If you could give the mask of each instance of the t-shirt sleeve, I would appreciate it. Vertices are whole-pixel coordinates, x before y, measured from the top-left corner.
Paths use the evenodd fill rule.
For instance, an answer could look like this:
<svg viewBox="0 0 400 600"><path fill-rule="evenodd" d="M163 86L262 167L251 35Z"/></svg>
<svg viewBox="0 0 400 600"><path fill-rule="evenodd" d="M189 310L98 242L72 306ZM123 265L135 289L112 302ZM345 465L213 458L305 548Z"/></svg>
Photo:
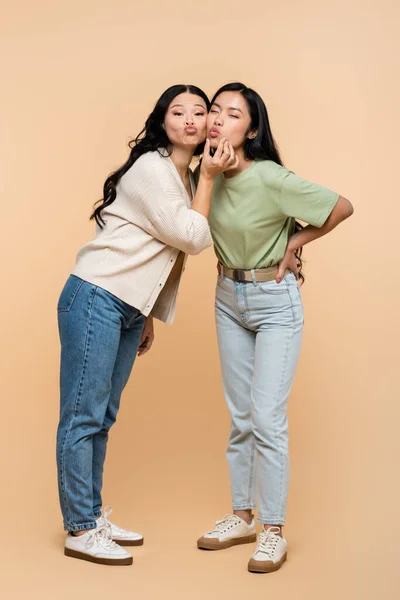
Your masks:
<svg viewBox="0 0 400 600"><path fill-rule="evenodd" d="M311 225L318 227L322 227L332 211L338 200L339 194L331 190L301 178L296 175L291 171L287 171L282 183L280 195L280 206L283 214L290 217L297 218Z"/></svg>

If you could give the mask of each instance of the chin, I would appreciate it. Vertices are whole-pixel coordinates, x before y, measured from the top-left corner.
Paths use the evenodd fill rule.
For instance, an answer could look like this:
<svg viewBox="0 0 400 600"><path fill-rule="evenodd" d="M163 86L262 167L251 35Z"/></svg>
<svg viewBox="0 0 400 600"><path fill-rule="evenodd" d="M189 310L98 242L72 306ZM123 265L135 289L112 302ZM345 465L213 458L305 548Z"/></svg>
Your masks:
<svg viewBox="0 0 400 600"><path fill-rule="evenodd" d="M199 134L195 135L189 135L184 137L184 142L187 144L194 145L198 145L204 141L205 141L205 136L204 134L202 135Z"/></svg>
<svg viewBox="0 0 400 600"><path fill-rule="evenodd" d="M185 139L177 141L173 144L176 148L186 149L195 149L201 142L196 140L192 138L193 139Z"/></svg>
<svg viewBox="0 0 400 600"><path fill-rule="evenodd" d="M218 138L208 138L210 142L210 146L212 149L216 149L218 146L220 140L219 136Z"/></svg>

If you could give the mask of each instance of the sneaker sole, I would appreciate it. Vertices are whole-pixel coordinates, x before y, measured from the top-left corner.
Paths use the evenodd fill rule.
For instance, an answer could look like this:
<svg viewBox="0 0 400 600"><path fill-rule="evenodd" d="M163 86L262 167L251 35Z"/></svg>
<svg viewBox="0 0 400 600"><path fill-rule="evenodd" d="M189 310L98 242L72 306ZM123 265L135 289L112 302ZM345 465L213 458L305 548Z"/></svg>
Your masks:
<svg viewBox="0 0 400 600"><path fill-rule="evenodd" d="M83 560L94 563L106 565L112 565L119 566L132 565L133 561L133 557L122 558L118 559L110 559L98 558L85 553L80 552L65 548L64 551L65 556Z"/></svg>
<svg viewBox="0 0 400 600"><path fill-rule="evenodd" d="M142 538L138 540L122 540L113 538L113 541L119 545L122 546L142 546L144 543L144 538Z"/></svg>
<svg viewBox="0 0 400 600"><path fill-rule="evenodd" d="M224 542L220 542L211 538L200 538L197 542L197 546L199 549L210 550L221 550L229 548L233 546L250 543L256 542L256 534L252 534L254 535L240 537L238 538L233 538Z"/></svg>
<svg viewBox="0 0 400 600"><path fill-rule="evenodd" d="M285 553L281 560L277 563L272 565L269 563L265 564L265 562L261 561L257 561L251 558L248 565L248 571L255 573L268 573L273 572L279 569L286 560L287 556L287 553Z"/></svg>

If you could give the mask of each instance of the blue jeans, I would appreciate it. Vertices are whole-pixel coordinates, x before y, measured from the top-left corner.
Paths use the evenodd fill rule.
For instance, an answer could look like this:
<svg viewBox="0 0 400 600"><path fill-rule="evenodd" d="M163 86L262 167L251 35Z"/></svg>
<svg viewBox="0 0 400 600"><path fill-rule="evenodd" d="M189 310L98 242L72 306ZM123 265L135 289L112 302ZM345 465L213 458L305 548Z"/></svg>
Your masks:
<svg viewBox="0 0 400 600"><path fill-rule="evenodd" d="M69 531L96 528L96 517L100 516L102 504L101 494L103 470L109 429L115 422L119 407L121 394L128 380L140 344L145 318L140 312L103 289L71 275L64 286L58 302L58 319L61 347L60 396L60 417L57 435L57 459L59 494L65 529Z"/></svg>
<svg viewBox="0 0 400 600"><path fill-rule="evenodd" d="M257 501L260 523L284 525L289 478L287 403L293 381L301 345L303 322L303 309L298 283L292 273L286 275L280 284L273 281L258 284L255 280L253 271L253 283L236 282L222 275L218 278L215 309L218 343L221 363L224 393L232 419L227 457L230 469L233 510L254 509Z"/></svg>

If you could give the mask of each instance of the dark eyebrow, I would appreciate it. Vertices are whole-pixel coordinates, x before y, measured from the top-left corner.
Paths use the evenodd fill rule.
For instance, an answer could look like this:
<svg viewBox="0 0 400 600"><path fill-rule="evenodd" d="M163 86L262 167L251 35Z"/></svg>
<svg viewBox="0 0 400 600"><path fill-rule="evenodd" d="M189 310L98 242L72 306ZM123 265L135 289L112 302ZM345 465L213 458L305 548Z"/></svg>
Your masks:
<svg viewBox="0 0 400 600"><path fill-rule="evenodd" d="M241 109L233 107L228 107L228 110L233 110L241 112L243 115L243 111L241 111ZM221 107L218 103L214 102L213 105L214 106L219 107L217 108L221 109Z"/></svg>
<svg viewBox="0 0 400 600"><path fill-rule="evenodd" d="M172 106L171 105L171 109L175 107L180 107L184 108L184 105L182 104L176 104ZM194 105L202 108L205 110L206 110L206 107L204 105L198 104L196 104Z"/></svg>

